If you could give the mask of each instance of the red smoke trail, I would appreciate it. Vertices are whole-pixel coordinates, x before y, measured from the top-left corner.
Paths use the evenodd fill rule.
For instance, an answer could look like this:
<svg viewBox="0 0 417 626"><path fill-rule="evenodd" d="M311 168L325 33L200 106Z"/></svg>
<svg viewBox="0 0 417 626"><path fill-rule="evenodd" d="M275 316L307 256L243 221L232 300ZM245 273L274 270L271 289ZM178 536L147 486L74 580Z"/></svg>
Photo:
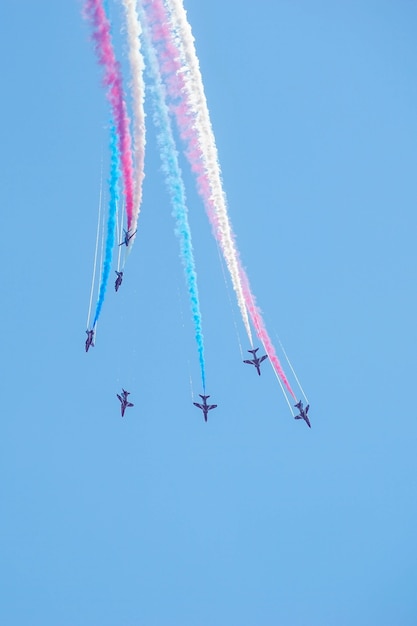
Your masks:
<svg viewBox="0 0 417 626"><path fill-rule="evenodd" d="M127 226L130 230L133 216L133 201L134 195L132 153L131 148L130 123L123 95L122 78L120 66L116 59L111 39L110 26L101 0L86 0L84 8L85 15L92 27L92 35L99 64L104 68L104 74L103 83L107 90L106 94L110 104L118 138L122 174L124 183L124 190L127 218Z"/></svg>

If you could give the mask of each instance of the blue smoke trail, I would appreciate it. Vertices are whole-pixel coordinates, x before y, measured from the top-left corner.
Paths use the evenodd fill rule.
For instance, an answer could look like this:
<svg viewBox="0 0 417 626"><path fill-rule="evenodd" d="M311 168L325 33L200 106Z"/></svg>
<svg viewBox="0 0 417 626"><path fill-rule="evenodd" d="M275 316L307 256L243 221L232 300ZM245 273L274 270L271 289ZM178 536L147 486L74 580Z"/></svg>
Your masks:
<svg viewBox="0 0 417 626"><path fill-rule="evenodd" d="M144 27L143 37L144 43L144 52L147 59L154 84L151 90L154 102L154 122L157 129L157 138L162 164L162 169L164 173L173 209L172 213L176 221L176 227L175 231L180 241L180 254L184 269L190 299L196 339L198 350L202 384L204 394L206 386L204 350L204 344L196 274L192 243L191 232L188 220L185 191L178 159L168 108L165 102L165 92L155 54L150 42L149 35ZM141 16L142 25L144 23L143 14Z"/></svg>
<svg viewBox="0 0 417 626"><path fill-rule="evenodd" d="M120 176L119 153L117 146L118 138L115 127L112 123L111 128L110 148L111 150L111 165L109 183L110 194L105 251L101 280L93 325L94 329L100 315L104 300L112 263L113 251L115 243L116 217L117 203L119 199L119 195L118 184Z"/></svg>

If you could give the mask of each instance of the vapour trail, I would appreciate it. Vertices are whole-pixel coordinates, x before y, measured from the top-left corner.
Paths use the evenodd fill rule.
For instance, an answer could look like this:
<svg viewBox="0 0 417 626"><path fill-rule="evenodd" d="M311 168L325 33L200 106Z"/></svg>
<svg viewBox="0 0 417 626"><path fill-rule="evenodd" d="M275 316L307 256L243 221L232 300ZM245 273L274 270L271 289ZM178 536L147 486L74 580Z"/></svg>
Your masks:
<svg viewBox="0 0 417 626"><path fill-rule="evenodd" d="M176 223L176 234L179 238L181 259L183 264L190 301L200 365L202 386L205 394L206 382L203 333L195 264L192 243L191 230L189 225L184 186L169 115L169 111L165 101L165 90L163 85L155 52L152 47L149 35L145 30L143 34L145 55L148 62L153 81L151 91L154 103L154 122L157 129L157 139L160 152L163 170L173 209L173 213Z"/></svg>
<svg viewBox="0 0 417 626"><path fill-rule="evenodd" d="M144 62L141 50L141 43L140 38L142 30L136 7L136 0L122 0L125 11L129 50L129 59L131 71L131 85L133 104L133 140L135 175L134 200L133 214L131 226L133 232L137 231L137 226L142 200L142 191L144 176L144 161L146 137L145 130L145 123L144 100L145 95L144 72ZM129 243L129 249L130 251L137 235L134 235Z"/></svg>
<svg viewBox="0 0 417 626"><path fill-rule="evenodd" d="M97 224L96 238L94 259L92 279L90 294L89 306L87 320L87 330L89 327L92 305L93 293L94 289L95 279L97 264L98 251L99 237L101 217L102 208L103 176L103 162L101 162L101 168L100 189L99 202Z"/></svg>
<svg viewBox="0 0 417 626"><path fill-rule="evenodd" d="M143 1L154 45L157 51L159 64L176 119L181 137L186 143L186 154L196 178L198 191L202 198L214 232L219 243L229 271L244 325L251 345L254 345L239 272L239 258L227 210L226 198L223 190L218 156L197 58L189 25L184 18L190 34L186 33L183 21L179 23L179 12L175 4L168 2L169 11L167 11L162 0L155 0L151 2ZM172 33L170 27L172 21Z"/></svg>
<svg viewBox="0 0 417 626"><path fill-rule="evenodd" d="M130 122L127 112L123 94L122 77L120 65L116 59L110 32L110 23L107 17L101 0L86 0L84 6L84 15L89 20L92 30L92 36L98 61L104 70L103 84L107 89L106 94L112 109L112 113L117 133L122 173L123 177L128 230L132 227L134 192L132 155L131 148Z"/></svg>
<svg viewBox="0 0 417 626"><path fill-rule="evenodd" d="M281 341L278 336L278 341L290 368L299 387L307 403L309 402L309 401L306 395L295 371Z"/></svg>
<svg viewBox="0 0 417 626"><path fill-rule="evenodd" d="M117 134L114 126L112 124L111 129L111 139L110 143L111 155L111 166L109 182L110 195L109 200L109 209L104 258L103 262L99 292L94 318L93 327L94 328L99 318L104 301L106 291L111 269L115 239L116 223L117 205L119 197L118 184L120 175L119 162L119 154L117 146Z"/></svg>

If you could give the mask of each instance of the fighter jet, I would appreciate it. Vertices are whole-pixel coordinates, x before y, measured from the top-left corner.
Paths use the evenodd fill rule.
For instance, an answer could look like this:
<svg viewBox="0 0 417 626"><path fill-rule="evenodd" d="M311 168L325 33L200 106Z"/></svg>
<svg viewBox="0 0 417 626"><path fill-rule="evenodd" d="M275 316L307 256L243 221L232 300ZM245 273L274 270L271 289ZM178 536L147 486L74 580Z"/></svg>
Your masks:
<svg viewBox="0 0 417 626"><path fill-rule="evenodd" d="M130 234L130 229L128 230L123 229L125 234L123 239L119 246L124 245L126 245L126 248L129 244L129 242L136 233L137 231L137 229L134 233Z"/></svg>
<svg viewBox="0 0 417 626"><path fill-rule="evenodd" d="M115 283L115 291L117 292L122 283L123 277L123 271L120 271L120 272L116 270L117 277Z"/></svg>
<svg viewBox="0 0 417 626"><path fill-rule="evenodd" d="M260 357L256 357L256 352L260 349L258 348L252 350L248 350L248 352L252 353L254 358L252 359L254 360L244 360L243 362L247 364L251 364L255 366L256 369L259 376L261 375L260 366L260 365L264 360L268 358L268 355L264 355Z"/></svg>
<svg viewBox="0 0 417 626"><path fill-rule="evenodd" d="M121 403L121 414L123 418L125 411L127 407L132 407L135 405L134 404L128 401L127 396L131 393L127 391L122 388L122 395L117 394L118 399Z"/></svg>
<svg viewBox="0 0 417 626"><path fill-rule="evenodd" d="M309 405L306 406L304 410L303 405L301 399L297 404L293 405L300 411L299 415L295 415L295 419L304 419L304 420L311 429L311 424L308 417Z"/></svg>
<svg viewBox="0 0 417 626"><path fill-rule="evenodd" d="M202 399L203 399L203 403L202 404L194 402L193 403L196 407L200 408L203 411L204 419L207 423L208 415L208 411L213 409L217 407L217 405L216 404L212 405L207 405L207 399L211 396L207 395L203 395L199 394Z"/></svg>
<svg viewBox="0 0 417 626"><path fill-rule="evenodd" d="M94 347L94 340L93 342L94 336L94 329L90 329L92 330L86 330L87 336L87 338L85 344L85 349L87 353L90 347L90 346Z"/></svg>

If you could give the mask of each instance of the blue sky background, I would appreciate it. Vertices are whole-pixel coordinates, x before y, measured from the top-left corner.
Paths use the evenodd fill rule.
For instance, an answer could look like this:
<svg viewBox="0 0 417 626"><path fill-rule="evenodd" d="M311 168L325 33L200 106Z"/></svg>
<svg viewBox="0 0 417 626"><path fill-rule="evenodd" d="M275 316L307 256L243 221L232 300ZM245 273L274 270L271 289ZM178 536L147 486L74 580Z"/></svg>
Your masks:
<svg viewBox="0 0 417 626"><path fill-rule="evenodd" d="M9 626L318 626L411 626L417 624L416 573L417 412L415 407L417 92L416 4L405 0L267 1L261 5L239 0L187 1L220 156L232 220L242 257L272 337L280 336L310 400L312 428L293 420L269 365L260 377L240 360L239 340L248 349L231 287L224 280L216 246L187 166L183 161L198 273L206 351L208 391L218 406L205 425L190 396L200 391L197 353L174 227L149 116L143 208L138 233L118 295L110 285L98 330L96 347L85 355L85 328L93 259L101 163L109 171L109 112L80 3L40 1L24 6L10 1L3 5L0 42L3 64L1 151L2 303L1 312L2 390L0 557L0 622ZM116 394L124 386L135 404L122 421ZM110 4L120 54L125 54L117 3Z"/></svg>

